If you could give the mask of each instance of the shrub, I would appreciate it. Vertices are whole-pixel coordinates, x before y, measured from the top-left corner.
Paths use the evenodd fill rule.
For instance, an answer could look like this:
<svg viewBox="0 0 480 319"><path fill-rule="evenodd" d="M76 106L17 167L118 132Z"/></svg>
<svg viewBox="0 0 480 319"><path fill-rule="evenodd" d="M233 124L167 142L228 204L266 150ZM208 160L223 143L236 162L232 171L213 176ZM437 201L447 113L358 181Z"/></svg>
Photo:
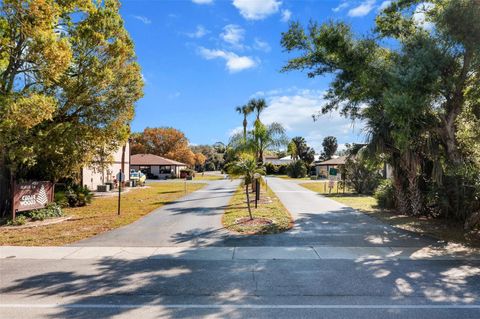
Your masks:
<svg viewBox="0 0 480 319"><path fill-rule="evenodd" d="M205 166L205 170L208 171L215 171L216 169L216 167L214 163L212 162L207 162Z"/></svg>
<svg viewBox="0 0 480 319"><path fill-rule="evenodd" d="M346 186L352 189L359 194L371 194L377 187L381 178L377 164L368 160L364 159L360 156L355 157L347 159L344 167L342 173L346 182Z"/></svg>
<svg viewBox="0 0 480 319"><path fill-rule="evenodd" d="M287 166L289 166L284 164L280 165L276 165L268 162L265 165L266 174L269 175L283 175L287 174Z"/></svg>
<svg viewBox="0 0 480 319"><path fill-rule="evenodd" d="M39 220L44 220L50 218L60 217L64 215L62 210L60 206L55 203L50 203L52 204L48 204L45 208L31 211L25 213L25 216L29 218L34 221Z"/></svg>
<svg viewBox="0 0 480 319"><path fill-rule="evenodd" d="M374 197L377 201L379 207L385 209L391 209L395 208L395 193L393 185L391 179L384 179L379 185L375 191L374 196Z"/></svg>
<svg viewBox="0 0 480 319"><path fill-rule="evenodd" d="M63 208L69 207L69 204L65 191L58 191L60 192L55 192L54 199L54 200L56 204Z"/></svg>
<svg viewBox="0 0 480 319"><path fill-rule="evenodd" d="M65 194L67 198L70 207L79 207L84 206L90 203L93 196L93 194L89 191L87 187L77 186L79 185L75 185L73 186L69 186Z"/></svg>
<svg viewBox="0 0 480 319"><path fill-rule="evenodd" d="M17 215L19 216L16 216L15 220L9 219L6 224L8 226L17 226L24 225L27 221L27 220L26 216L22 215Z"/></svg>
<svg viewBox="0 0 480 319"><path fill-rule="evenodd" d="M301 178L306 176L307 174L307 169L303 161L302 160L298 160L293 162L287 166L287 173L289 177L296 178Z"/></svg>

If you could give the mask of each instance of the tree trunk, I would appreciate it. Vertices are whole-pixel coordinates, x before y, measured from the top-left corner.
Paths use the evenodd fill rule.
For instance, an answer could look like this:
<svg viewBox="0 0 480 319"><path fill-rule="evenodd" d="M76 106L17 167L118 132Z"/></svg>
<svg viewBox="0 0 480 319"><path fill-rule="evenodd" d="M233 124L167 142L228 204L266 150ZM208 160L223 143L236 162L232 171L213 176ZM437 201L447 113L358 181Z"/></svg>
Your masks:
<svg viewBox="0 0 480 319"><path fill-rule="evenodd" d="M246 118L245 116L243 123L243 134L244 140L246 143L247 133L247 127L248 123Z"/></svg>
<svg viewBox="0 0 480 319"><path fill-rule="evenodd" d="M411 177L410 175L409 178L409 191L410 201L411 211L411 215L416 216L420 216L424 212L423 197L421 192L419 188L419 179L417 175L413 176L413 172Z"/></svg>
<svg viewBox="0 0 480 319"><path fill-rule="evenodd" d="M398 210L399 210L401 214L408 215L409 213L409 208L410 206L408 198L405 191L404 186L403 179L400 172L399 173L399 168L392 165L393 175L393 184L395 191L395 196L396 206Z"/></svg>
<svg viewBox="0 0 480 319"><path fill-rule="evenodd" d="M245 188L246 195L247 199L247 204L250 220L253 220L253 216L251 210L250 203L249 190L248 183L246 183Z"/></svg>

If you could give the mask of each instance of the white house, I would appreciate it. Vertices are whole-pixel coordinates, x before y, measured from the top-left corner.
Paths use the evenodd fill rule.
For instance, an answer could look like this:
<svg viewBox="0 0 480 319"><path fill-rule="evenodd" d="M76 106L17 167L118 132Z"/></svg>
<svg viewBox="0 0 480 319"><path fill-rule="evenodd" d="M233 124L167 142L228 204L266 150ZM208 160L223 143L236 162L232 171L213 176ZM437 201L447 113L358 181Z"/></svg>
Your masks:
<svg viewBox="0 0 480 319"><path fill-rule="evenodd" d="M103 185L108 182L113 182L116 177L118 173L122 168L122 155L124 158L124 167L123 171L126 177L127 181L129 177L130 167L130 146L128 141L125 146L125 151L123 147L121 147L116 151L112 154L113 158L112 162L105 168L103 172L95 162L88 166L82 168L81 176L82 180L81 184L85 186L89 189L93 191L97 190L97 185Z"/></svg>

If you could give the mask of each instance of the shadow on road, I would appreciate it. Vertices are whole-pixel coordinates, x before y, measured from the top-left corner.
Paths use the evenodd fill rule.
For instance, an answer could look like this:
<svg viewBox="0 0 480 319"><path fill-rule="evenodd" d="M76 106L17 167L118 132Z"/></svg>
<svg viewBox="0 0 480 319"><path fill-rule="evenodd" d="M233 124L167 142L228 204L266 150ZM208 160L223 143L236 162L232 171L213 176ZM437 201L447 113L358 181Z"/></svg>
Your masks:
<svg viewBox="0 0 480 319"><path fill-rule="evenodd" d="M316 260L222 261L181 260L181 254L178 259L156 260L116 260L108 259L93 261L82 260L76 261L52 261L30 271L37 274L16 279L2 288L2 294L21 294L33 299L54 296L68 300L51 318L109 318L135 311L135 305L146 304L152 305L181 304L190 302L216 304L239 304L247 302L262 302L263 298L274 298L285 297L293 303L296 297L365 297L370 298L385 297L392 303L408 302L408 298L420 298L420 302L468 304L478 302L480 279L479 263L469 262L447 261L431 263L424 261L413 261L407 262L370 259L348 260ZM168 308L159 310L161 315L176 318L192 317L191 309ZM78 308L73 305L90 305L134 305L130 308L116 308L112 306L106 309L90 307ZM203 317L215 313L221 317L223 309L208 308L200 310ZM241 317L240 309L228 309L228 316ZM15 260L8 260L6 264L14 265Z"/></svg>

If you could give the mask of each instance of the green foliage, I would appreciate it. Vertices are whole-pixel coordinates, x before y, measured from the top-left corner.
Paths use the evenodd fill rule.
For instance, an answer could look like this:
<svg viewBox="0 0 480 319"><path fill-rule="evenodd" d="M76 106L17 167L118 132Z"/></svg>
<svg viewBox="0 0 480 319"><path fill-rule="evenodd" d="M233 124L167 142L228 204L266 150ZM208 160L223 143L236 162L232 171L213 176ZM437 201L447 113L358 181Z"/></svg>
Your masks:
<svg viewBox="0 0 480 319"><path fill-rule="evenodd" d="M235 160L235 154L246 153L253 153L257 159L258 164L259 163L263 162L263 156L266 151L274 151L283 146L287 145L288 141L284 128L281 124L274 122L268 125L265 125L259 121L256 121L253 130L247 132L247 139L245 140L241 134L236 134L231 137L229 143L229 147L226 152L231 159L229 161Z"/></svg>
<svg viewBox="0 0 480 319"><path fill-rule="evenodd" d="M226 168L231 178L241 178L245 186L245 191L247 199L247 205L250 219L253 219L250 204L249 189L249 185L254 183L255 180L258 175L261 176L265 175L264 169L257 166L257 162L255 157L250 154L246 153L239 154L239 159L235 162L230 163Z"/></svg>
<svg viewBox="0 0 480 319"><path fill-rule="evenodd" d="M252 184L255 179L255 175L257 174L261 175L265 175L265 171L263 168L259 168L255 159L251 154L246 153L242 153L239 158L239 160L228 165L227 170L231 178L241 178L245 185Z"/></svg>
<svg viewBox="0 0 480 319"><path fill-rule="evenodd" d="M284 164L280 165L276 165L272 163L268 162L266 163L265 164L266 174L269 175L283 175L287 174L287 169L288 165Z"/></svg>
<svg viewBox="0 0 480 319"><path fill-rule="evenodd" d="M206 171L211 171L220 170L223 166L225 162L224 158L226 150L226 146L222 143L218 142L213 145L200 145L190 146L191 150L195 153L199 153L203 154L206 158L205 162L204 167Z"/></svg>
<svg viewBox="0 0 480 319"><path fill-rule="evenodd" d="M205 166L205 170L208 171L215 171L216 169L215 163L213 162L207 162Z"/></svg>
<svg viewBox="0 0 480 319"><path fill-rule="evenodd" d="M62 217L64 215L60 206L55 203L49 203L45 208L31 211L24 213L25 216L33 221L41 221L50 218Z"/></svg>
<svg viewBox="0 0 480 319"><path fill-rule="evenodd" d="M332 157L335 153L337 151L338 145L336 137L332 136L329 136L325 137L322 143L323 148L322 157L324 160L328 160L332 158Z"/></svg>
<svg viewBox="0 0 480 319"><path fill-rule="evenodd" d="M391 209L395 208L395 193L393 185L391 179L386 179L382 181L381 181L374 193L374 197L377 201L377 203L380 208L387 209Z"/></svg>
<svg viewBox="0 0 480 319"><path fill-rule="evenodd" d="M290 154L293 150L295 153L295 157L292 156L292 159L296 160L297 159L301 159L304 163L308 165L312 163L314 161L315 157L315 150L307 145L305 138L301 137L293 137L290 143L294 145L289 145L291 149Z"/></svg>
<svg viewBox="0 0 480 319"><path fill-rule="evenodd" d="M89 190L87 187L75 185L73 186L69 186L65 194L68 201L70 207L81 207L86 205L90 203L93 197L93 195Z"/></svg>
<svg viewBox="0 0 480 319"><path fill-rule="evenodd" d="M27 220L27 217L23 215L17 215L14 221L11 219L7 221L6 225L9 226L20 226L26 224Z"/></svg>
<svg viewBox="0 0 480 319"><path fill-rule="evenodd" d="M134 114L134 104L142 96L143 84L139 65L136 63L133 43L123 25L123 21L119 11L120 3L115 0L96 1L90 0L56 1L37 1L11 0L0 3L0 166L9 170L0 173L0 185L8 189L8 176L12 173L18 178L57 181L65 177L76 177L81 167L92 162L99 147L107 145L113 149L124 143L129 134L129 126Z"/></svg>
<svg viewBox="0 0 480 319"><path fill-rule="evenodd" d="M380 168L379 163L368 158L365 148L358 149L357 145L350 145L349 154L342 171L342 176L345 181L346 186L359 194L372 194L379 184L382 177L379 172Z"/></svg>
<svg viewBox="0 0 480 319"><path fill-rule="evenodd" d="M335 110L347 117L364 121L369 139L368 150L373 157L388 163L392 167L396 204L400 212L414 215L429 214L432 209L436 211L435 215L449 217L465 221L478 210L478 204L480 165L478 158L478 125L480 117L480 76L478 69L480 58L480 26L480 3L473 0L433 0L426 4L411 0L393 1L386 9L379 12L373 34L357 38L345 22L329 22L321 25L312 22L306 29L298 23L293 23L287 32L282 34L282 46L290 53L298 53L284 66L283 71L306 70L309 77L333 73L333 80L325 95L326 103L319 115ZM352 161L350 170L360 176L369 172L357 163ZM425 21L420 23L411 12L421 9L425 12ZM356 181L358 188L365 189Z"/></svg>
<svg viewBox="0 0 480 319"><path fill-rule="evenodd" d="M302 160L297 160L288 165L286 169L287 173L288 176L292 178L302 178L306 176L307 174L307 168L305 164Z"/></svg>

